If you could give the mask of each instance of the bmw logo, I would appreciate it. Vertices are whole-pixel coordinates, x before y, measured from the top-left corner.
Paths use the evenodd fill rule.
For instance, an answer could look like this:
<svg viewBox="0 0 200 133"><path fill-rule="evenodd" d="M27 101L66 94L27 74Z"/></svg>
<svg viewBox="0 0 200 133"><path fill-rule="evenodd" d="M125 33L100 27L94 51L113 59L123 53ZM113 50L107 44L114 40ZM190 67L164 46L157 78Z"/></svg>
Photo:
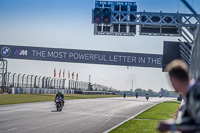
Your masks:
<svg viewBox="0 0 200 133"><path fill-rule="evenodd" d="M3 46L5 47L2 47L1 51L1 55L5 57L8 57L11 53L11 49L7 46Z"/></svg>

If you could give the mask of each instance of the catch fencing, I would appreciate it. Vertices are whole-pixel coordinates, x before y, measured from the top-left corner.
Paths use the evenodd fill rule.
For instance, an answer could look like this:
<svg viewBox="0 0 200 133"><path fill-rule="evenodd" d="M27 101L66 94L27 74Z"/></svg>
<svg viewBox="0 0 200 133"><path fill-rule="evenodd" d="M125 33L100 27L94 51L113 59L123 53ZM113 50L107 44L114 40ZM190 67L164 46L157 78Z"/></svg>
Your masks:
<svg viewBox="0 0 200 133"><path fill-rule="evenodd" d="M35 75L20 74L7 72L5 75L5 86L6 86L3 92L7 92L15 94L23 94L21 93L30 94L53 94L57 93L58 90L61 90L65 92L63 94L110 94L114 94L118 92L117 90L112 88L113 87L108 87L103 85L97 84L92 84L89 82L79 81L75 80L50 77L41 76Z"/></svg>
<svg viewBox="0 0 200 133"><path fill-rule="evenodd" d="M66 79L62 79L49 77L34 75L19 74L13 73L12 75L9 71L7 74L6 72L5 78L6 84L6 88L12 88L10 87L19 88L41 88L58 89L62 89L66 88L65 85Z"/></svg>

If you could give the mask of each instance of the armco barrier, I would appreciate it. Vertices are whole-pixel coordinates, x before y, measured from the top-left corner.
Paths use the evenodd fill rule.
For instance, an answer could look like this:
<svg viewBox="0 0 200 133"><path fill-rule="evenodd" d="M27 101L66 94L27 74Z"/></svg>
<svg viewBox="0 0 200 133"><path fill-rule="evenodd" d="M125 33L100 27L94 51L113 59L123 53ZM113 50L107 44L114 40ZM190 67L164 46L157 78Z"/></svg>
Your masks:
<svg viewBox="0 0 200 133"><path fill-rule="evenodd" d="M58 93L58 89L49 89L35 88L11 88L11 94L56 94ZM74 90L64 89L61 90L62 94L74 94Z"/></svg>
<svg viewBox="0 0 200 133"><path fill-rule="evenodd" d="M33 90L34 89L30 88L30 94L33 94Z"/></svg>
<svg viewBox="0 0 200 133"><path fill-rule="evenodd" d="M42 94L42 89L39 89L39 94Z"/></svg>
<svg viewBox="0 0 200 133"><path fill-rule="evenodd" d="M19 88L19 94L21 94L25 93L25 89L21 88Z"/></svg>

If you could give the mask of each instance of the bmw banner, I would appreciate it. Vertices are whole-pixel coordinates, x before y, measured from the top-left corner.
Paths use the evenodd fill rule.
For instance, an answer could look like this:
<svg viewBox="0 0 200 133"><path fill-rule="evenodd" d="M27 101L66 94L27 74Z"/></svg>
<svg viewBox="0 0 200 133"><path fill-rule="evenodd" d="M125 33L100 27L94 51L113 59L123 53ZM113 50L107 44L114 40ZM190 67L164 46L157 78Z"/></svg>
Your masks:
<svg viewBox="0 0 200 133"><path fill-rule="evenodd" d="M0 58L2 58L21 59L32 60L53 61L64 62L83 63L96 64L113 65L132 66L145 67L149 67L162 68L162 55L156 54L147 54L137 53L117 52L104 51L84 50L69 49L55 48L35 47L20 46L10 45L0 45L0 51L1 49Z"/></svg>

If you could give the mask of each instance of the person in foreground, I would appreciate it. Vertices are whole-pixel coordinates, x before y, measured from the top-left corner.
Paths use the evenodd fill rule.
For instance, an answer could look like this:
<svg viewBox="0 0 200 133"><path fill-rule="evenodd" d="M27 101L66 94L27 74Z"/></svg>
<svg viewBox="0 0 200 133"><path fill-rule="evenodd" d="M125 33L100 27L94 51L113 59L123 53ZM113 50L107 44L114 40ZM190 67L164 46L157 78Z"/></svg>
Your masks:
<svg viewBox="0 0 200 133"><path fill-rule="evenodd" d="M169 72L169 77L172 85L176 93L182 93L185 103L180 109L182 113L180 119L163 121L158 126L158 130L162 132L165 132L170 130L173 131L178 130L184 132L200 132L200 82L199 80L195 81L190 79L190 75L189 68L187 64L181 60L175 60L168 64L165 71Z"/></svg>

